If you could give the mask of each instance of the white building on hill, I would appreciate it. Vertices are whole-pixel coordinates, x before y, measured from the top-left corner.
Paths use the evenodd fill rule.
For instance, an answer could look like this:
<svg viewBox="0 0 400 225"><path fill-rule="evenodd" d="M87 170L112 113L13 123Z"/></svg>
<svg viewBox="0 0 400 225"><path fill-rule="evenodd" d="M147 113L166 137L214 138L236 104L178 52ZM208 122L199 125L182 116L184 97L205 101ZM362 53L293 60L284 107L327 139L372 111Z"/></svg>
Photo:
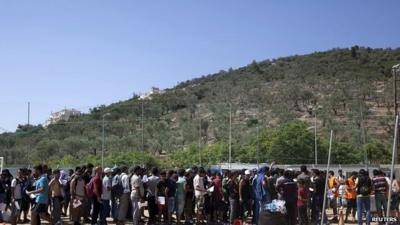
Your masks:
<svg viewBox="0 0 400 225"><path fill-rule="evenodd" d="M151 99L151 95L156 94L163 94L165 91L157 87L152 87L151 91L147 93L140 95L140 99L142 100L147 99Z"/></svg>
<svg viewBox="0 0 400 225"><path fill-rule="evenodd" d="M82 114L82 112L76 109L72 109L74 108L70 109L64 109L60 111L52 113L50 115L49 119L45 122L45 126L56 123L60 121L68 121L71 116L78 116Z"/></svg>

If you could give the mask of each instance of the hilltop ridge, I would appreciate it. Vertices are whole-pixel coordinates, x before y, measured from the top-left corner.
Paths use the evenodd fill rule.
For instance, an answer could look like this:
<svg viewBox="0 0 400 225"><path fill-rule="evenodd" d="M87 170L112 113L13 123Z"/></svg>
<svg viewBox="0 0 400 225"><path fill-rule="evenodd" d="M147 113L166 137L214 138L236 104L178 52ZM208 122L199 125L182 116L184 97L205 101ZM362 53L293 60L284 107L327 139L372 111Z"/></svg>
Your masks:
<svg viewBox="0 0 400 225"><path fill-rule="evenodd" d="M264 129L279 127L296 120L301 120L310 127L314 125L315 110L317 115L318 134L323 136L328 129L336 130L336 139L356 147L377 140L389 147L392 134L393 114L393 85L391 67L400 61L400 49L376 49L354 46L350 48L335 49L298 56L292 56L258 62L254 61L247 66L204 76L181 83L160 93L152 94L151 98L141 99L137 96L127 100L92 108L88 114L71 117L69 121L61 121L46 128L21 125L15 133L5 133L0 135L0 152L9 163L22 163L29 159L36 160L48 160L61 158L67 155L75 159L100 151L102 142L101 121L104 114L111 113L106 119L106 154L136 150L143 150L153 155L171 154L194 145L204 146L221 143L227 143L229 139L229 123L231 111L233 149L238 149L254 140L255 136ZM32 150L32 154L28 156L27 152Z"/></svg>

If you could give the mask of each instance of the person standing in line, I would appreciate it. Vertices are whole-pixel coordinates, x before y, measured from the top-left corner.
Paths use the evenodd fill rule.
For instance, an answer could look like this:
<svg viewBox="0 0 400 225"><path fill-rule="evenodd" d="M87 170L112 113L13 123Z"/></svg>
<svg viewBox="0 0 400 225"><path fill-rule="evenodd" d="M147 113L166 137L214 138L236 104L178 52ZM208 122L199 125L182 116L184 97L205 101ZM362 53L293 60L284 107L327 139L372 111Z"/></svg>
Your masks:
<svg viewBox="0 0 400 225"><path fill-rule="evenodd" d="M84 170L83 176L84 181L85 179L85 183L86 185L91 181L94 167L94 165L90 163L89 162L86 166L82 166L83 172ZM91 223L91 221L89 218L91 215L91 210L93 206L93 202L92 199L87 199L89 200L85 202L84 211L84 222L87 223Z"/></svg>
<svg viewBox="0 0 400 225"><path fill-rule="evenodd" d="M244 222L245 221L246 221L248 217L249 217L251 213L252 203L252 189L250 181L251 172L250 170L246 170L244 174L244 177L240 180L239 187L239 192L240 212L240 216Z"/></svg>
<svg viewBox="0 0 400 225"><path fill-rule="evenodd" d="M113 222L118 222L119 201L119 200L122 195L124 190L123 187L120 175L121 175L121 169L117 167L114 167L112 170L113 175L111 179L112 181L111 201L111 215L113 219Z"/></svg>
<svg viewBox="0 0 400 225"><path fill-rule="evenodd" d="M20 216L21 216L22 197L23 195L22 191L23 187L23 171L22 169L18 169L16 176L12 181L11 183L12 201L12 206L11 206L13 213L15 216L15 223L22 223Z"/></svg>
<svg viewBox="0 0 400 225"><path fill-rule="evenodd" d="M120 177L123 189L123 192L121 196L120 197L119 201L118 220L118 225L124 225L125 223L129 205L130 193L131 193L130 189L128 171L128 167L125 166L121 168L122 173L121 173Z"/></svg>
<svg viewBox="0 0 400 225"><path fill-rule="evenodd" d="M185 204L184 208L185 220L186 223L191 224L193 223L193 216L194 206L193 208L194 193L193 178L191 169L187 169L186 172L185 176L186 180L185 191L186 189L185 200Z"/></svg>
<svg viewBox="0 0 400 225"><path fill-rule="evenodd" d="M42 165L38 165L34 167L34 173L37 178L38 176L38 178L35 183L35 190L28 192L29 195L36 195L35 202L35 203L31 210L31 225L35 225L40 224L40 220L42 219L46 220L51 224L53 224L51 217L47 214L47 210L49 193L49 189L47 175L48 174L44 173Z"/></svg>
<svg viewBox="0 0 400 225"><path fill-rule="evenodd" d="M51 193L51 197L52 209L51 213L52 219L55 224L62 224L61 216L62 212L62 204L63 200L62 191L62 185L60 181L60 170L57 169L53 171L53 178L50 182L49 185Z"/></svg>
<svg viewBox="0 0 400 225"><path fill-rule="evenodd" d="M75 225L81 225L80 221L81 217L85 218L85 206L87 201L88 201L85 190L85 181L83 178L83 174L82 169L77 168L73 177L71 181L70 187L71 193L71 202L69 207L70 209L70 216L71 220L74 224Z"/></svg>
<svg viewBox="0 0 400 225"><path fill-rule="evenodd" d="M74 171L73 169L69 169L68 172L68 174L66 174L66 181L64 185L63 185L65 196L63 206L63 216L67 216L68 214L68 206L70 205L71 197L70 185L72 178L73 173L74 175Z"/></svg>
<svg viewBox="0 0 400 225"><path fill-rule="evenodd" d="M102 188L102 175L103 171L101 167L96 167L95 170L95 176L91 179L94 179L90 182L93 182L93 196L91 200L92 202L93 207L92 210L91 223L94 225L95 225L98 223L98 219L100 212L101 205L102 201L101 202Z"/></svg>
<svg viewBox="0 0 400 225"><path fill-rule="evenodd" d="M297 205L298 211L299 225L308 225L307 207L308 199L308 191L305 187L305 181L304 179L300 179L296 182L298 182L298 194Z"/></svg>
<svg viewBox="0 0 400 225"><path fill-rule="evenodd" d="M328 176L328 186L330 194L329 198L330 202L330 205L333 211L333 219L330 221L333 223L337 223L338 221L337 201L337 200L339 196L339 188L340 184L337 178L334 173L334 171L329 171Z"/></svg>
<svg viewBox="0 0 400 225"><path fill-rule="evenodd" d="M7 197L6 188L7 190L6 181L6 175L5 173L1 173L0 178L0 204L6 204ZM3 217L1 209L0 212L0 222L3 222Z"/></svg>
<svg viewBox="0 0 400 225"><path fill-rule="evenodd" d="M368 174L368 172L363 169L362 168L359 172L359 176L356 180L357 196L357 217L358 225L362 225L363 223L363 210L367 211L366 212L366 225L370 225L371 220L370 201L370 196L372 192L372 182Z"/></svg>
<svg viewBox="0 0 400 225"><path fill-rule="evenodd" d="M322 219L326 225L328 223L327 218L326 212L322 212L323 206L324 195L325 187L325 178L326 174L324 172L317 169L312 170L314 174L313 181L313 189L312 202L313 200L312 207L313 205L312 212L312 222L318 224L319 224Z"/></svg>
<svg viewBox="0 0 400 225"><path fill-rule="evenodd" d="M176 192L175 196L176 210L177 224L181 224L181 220L183 213L185 205L186 185L185 170L181 169L178 172L178 179L176 183Z"/></svg>
<svg viewBox="0 0 400 225"><path fill-rule="evenodd" d="M140 173L144 191L142 194L143 195L141 201L141 203L143 203L147 201L147 209L148 207L147 193L148 191L148 178L149 176L148 171L147 169L142 167ZM142 223L146 222L144 220L144 219L149 217L145 214L145 208L144 206L140 206L140 218L139 222Z"/></svg>
<svg viewBox="0 0 400 225"><path fill-rule="evenodd" d="M343 173L342 169L339 169L337 179L339 183L338 194L338 198L337 207L341 207L345 206L345 188L346 178L343 174Z"/></svg>
<svg viewBox="0 0 400 225"><path fill-rule="evenodd" d="M254 209L253 224L259 224L259 216L263 205L272 201L270 193L268 190L268 186L269 186L268 182L266 178L266 173L268 172L269 168L267 167L263 167L258 170L258 172L256 176L253 180L253 185L252 185L254 197Z"/></svg>
<svg viewBox="0 0 400 225"><path fill-rule="evenodd" d="M351 175L346 181L345 192L346 192L345 197L346 195L347 206L345 218L345 223L349 222L348 221L348 217L350 214L351 213L353 218L351 222L355 222L356 208L357 204L356 203L357 192L356 191L356 185L355 181L357 176L357 172L353 171Z"/></svg>
<svg viewBox="0 0 400 225"><path fill-rule="evenodd" d="M206 190L204 184L204 180L203 180L206 174L204 168L200 167L198 170L198 174L194 177L193 184L195 192L195 199L197 223L201 223L204 222L204 211L205 197L204 197L207 191Z"/></svg>
<svg viewBox="0 0 400 225"><path fill-rule="evenodd" d="M212 202L211 201L211 193L207 191L207 192L204 196L204 210L205 220L210 223L214 223L213 218L214 206ZM203 180L205 189L208 190L210 187L211 189L212 181L211 171L207 170L206 174Z"/></svg>
<svg viewBox="0 0 400 225"><path fill-rule="evenodd" d="M298 198L297 193L298 195L297 184L293 181L292 176L292 171L286 170L284 173L284 178L280 184L277 188L278 189L280 194L285 202L285 204L287 212L287 217L286 215L288 225L294 225L296 224L297 212L297 202Z"/></svg>
<svg viewBox="0 0 400 225"><path fill-rule="evenodd" d="M310 191L311 183L312 185L311 179L311 175L309 171L308 170L306 165L302 165L300 168L300 172L302 172L297 176L297 180L303 180L304 182L304 188L307 192L308 196L306 197L308 198L306 210L307 216L306 214L307 219L309 219L311 212L312 206L311 204L312 200L312 196Z"/></svg>
<svg viewBox="0 0 400 225"><path fill-rule="evenodd" d="M144 189L141 177L141 169L139 166L135 166L133 170L133 174L131 178L131 187L132 189L130 198L131 198L132 205L133 225L137 225L139 224L140 216L141 216L139 203L140 203L143 198L144 194Z"/></svg>
<svg viewBox="0 0 400 225"><path fill-rule="evenodd" d="M393 175L393 179L391 187L392 188L391 205L390 209L391 213L391 216L395 217L399 217L399 212L398 214L399 206L399 195L400 187L399 182L396 178L394 174Z"/></svg>
<svg viewBox="0 0 400 225"><path fill-rule="evenodd" d="M156 196L158 208L158 212L159 216L158 217L159 221L157 222L161 222L161 218L163 218L163 222L166 223L168 222L168 206L166 202L166 191L167 187L166 172L164 171L163 170L160 174L160 180L157 185L156 192Z"/></svg>
<svg viewBox="0 0 400 225"><path fill-rule="evenodd" d="M168 211L168 223L172 223L172 214L174 213L175 209L175 200L176 186L176 182L177 178L175 173L173 172L175 171L169 170L167 176L167 181L166 196L166 200Z"/></svg>
<svg viewBox="0 0 400 225"><path fill-rule="evenodd" d="M386 214L387 206L387 197L389 189L389 185L382 171L375 169L374 168L373 173L372 183L373 185L373 190L375 195L376 207L378 214L379 218Z"/></svg>
<svg viewBox="0 0 400 225"><path fill-rule="evenodd" d="M229 221L232 225L234 222L234 221L240 217L239 214L239 193L238 172L233 172L228 183L229 196L230 212Z"/></svg>
<svg viewBox="0 0 400 225"><path fill-rule="evenodd" d="M157 185L160 179L158 176L158 172L159 173L157 166L152 169L152 173L151 175L148 179L147 184L147 198L148 202L149 220L149 224L153 224L156 223L157 219L158 210L156 198L156 191Z"/></svg>
<svg viewBox="0 0 400 225"><path fill-rule="evenodd" d="M218 171L215 175L213 181L212 179L212 184L214 188L214 190L212 193L212 202L214 203L215 207L215 219L218 224L223 222L224 217L223 219L223 214L225 210L225 205L223 200L224 196L223 197L222 182L222 177L220 173Z"/></svg>
<svg viewBox="0 0 400 225"><path fill-rule="evenodd" d="M109 168L105 168L104 171L105 176L104 177L102 181L102 188L101 201L100 220L100 225L107 225L107 223L106 219L110 212L110 204L111 194L112 182L111 178L112 170Z"/></svg>
<svg viewBox="0 0 400 225"><path fill-rule="evenodd" d="M23 180L22 187L22 198L21 211L24 214L22 222L24 223L28 223L31 221L28 219L29 209L30 211L31 200L29 196L26 192L26 191L30 191L33 190L33 180L31 176L31 170L29 170L26 168L23 169L23 173L22 180Z"/></svg>

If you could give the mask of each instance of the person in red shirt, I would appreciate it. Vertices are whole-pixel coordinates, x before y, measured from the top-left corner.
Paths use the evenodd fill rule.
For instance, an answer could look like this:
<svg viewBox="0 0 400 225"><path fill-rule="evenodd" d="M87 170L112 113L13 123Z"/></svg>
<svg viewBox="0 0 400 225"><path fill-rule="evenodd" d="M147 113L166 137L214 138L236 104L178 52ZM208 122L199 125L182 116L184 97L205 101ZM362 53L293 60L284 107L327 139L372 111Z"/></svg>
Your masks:
<svg viewBox="0 0 400 225"><path fill-rule="evenodd" d="M308 195L308 191L305 187L305 180L301 179L299 179L298 182L298 198L297 202L298 212L299 224L302 225L306 225L308 224L307 207Z"/></svg>
<svg viewBox="0 0 400 225"><path fill-rule="evenodd" d="M92 199L91 200L93 205L92 216L92 224L97 224L97 220L99 216L101 204L102 203L101 199L102 189L102 167L96 167L95 172L95 176L91 179L93 179L93 192L94 194Z"/></svg>

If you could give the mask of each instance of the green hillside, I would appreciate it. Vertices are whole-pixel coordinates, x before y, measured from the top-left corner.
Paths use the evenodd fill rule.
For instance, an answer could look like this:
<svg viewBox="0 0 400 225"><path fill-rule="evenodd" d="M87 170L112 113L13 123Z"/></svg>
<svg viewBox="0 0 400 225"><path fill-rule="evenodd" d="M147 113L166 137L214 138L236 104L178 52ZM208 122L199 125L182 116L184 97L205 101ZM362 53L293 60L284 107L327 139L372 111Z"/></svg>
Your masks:
<svg viewBox="0 0 400 225"><path fill-rule="evenodd" d="M317 122L320 152L320 162L324 162L324 155L326 151L328 132L332 128L335 133L335 147L333 160L337 163L362 163L366 151L371 163L384 162L389 154L390 145L393 134L393 82L390 68L400 61L400 49L374 49L355 46L348 49L337 49L300 56L294 56L252 63L239 69L231 69L183 82L161 94L155 94L143 101L137 96L131 99L91 109L90 113L45 127L20 125L16 133L5 133L0 135L0 155L5 156L6 164L26 164L30 162L45 161L57 164L70 164L86 161L99 162L99 156L102 144L102 118L104 114L111 113L106 117L106 163L137 163L150 164L161 163L167 166L180 166L194 163L211 164L228 160L230 111L231 117L232 157L234 161L253 162L264 160L276 160L282 163L314 163L314 155L314 109L317 109Z"/></svg>

